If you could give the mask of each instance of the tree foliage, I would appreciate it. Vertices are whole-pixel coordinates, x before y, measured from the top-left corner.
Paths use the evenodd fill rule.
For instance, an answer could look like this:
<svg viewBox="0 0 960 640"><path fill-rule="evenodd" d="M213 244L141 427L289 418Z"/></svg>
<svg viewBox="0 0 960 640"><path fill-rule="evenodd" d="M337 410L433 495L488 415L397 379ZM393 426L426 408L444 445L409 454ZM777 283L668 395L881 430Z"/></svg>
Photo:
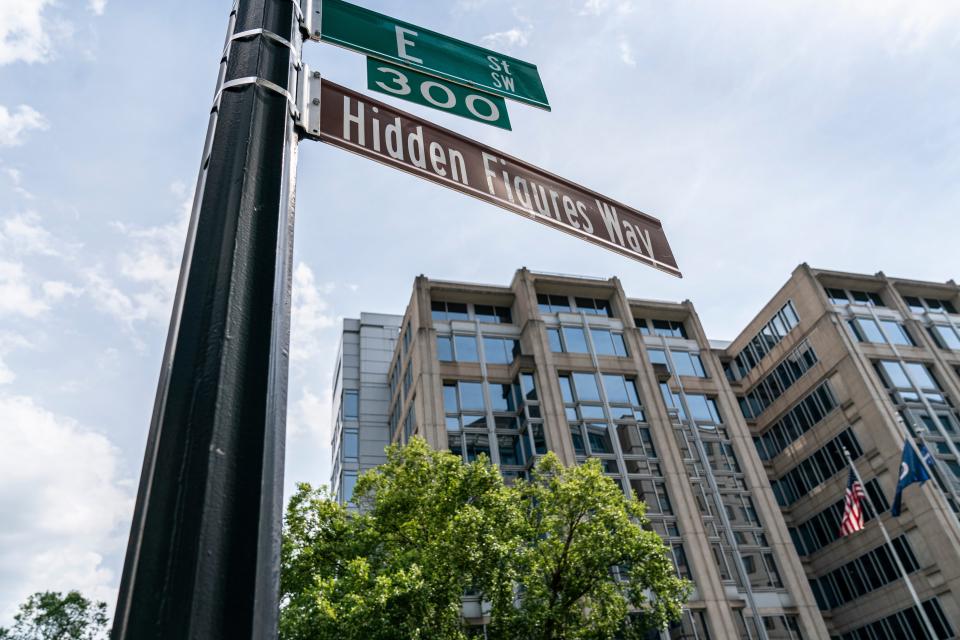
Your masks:
<svg viewBox="0 0 960 640"><path fill-rule="evenodd" d="M352 513L339 505L324 491L302 485L289 503L285 523L281 573L281 637L285 640L385 640L389 639L458 640L467 637L460 612L464 593L478 594L490 609L489 639L554 640L636 638L677 618L690 586L677 578L660 537L644 528L643 504L626 498L595 461L567 469L551 454L539 462L530 479L507 488L498 471L484 459L467 464L449 453L433 451L419 438L404 447L390 447L386 464L360 478L353 496L360 509Z"/></svg>
<svg viewBox="0 0 960 640"><path fill-rule="evenodd" d="M0 640L100 640L107 638L108 628L107 605L103 602L93 602L87 599L78 591L71 591L66 594L48 591L33 594L20 606L12 627L8 629L0 628Z"/></svg>

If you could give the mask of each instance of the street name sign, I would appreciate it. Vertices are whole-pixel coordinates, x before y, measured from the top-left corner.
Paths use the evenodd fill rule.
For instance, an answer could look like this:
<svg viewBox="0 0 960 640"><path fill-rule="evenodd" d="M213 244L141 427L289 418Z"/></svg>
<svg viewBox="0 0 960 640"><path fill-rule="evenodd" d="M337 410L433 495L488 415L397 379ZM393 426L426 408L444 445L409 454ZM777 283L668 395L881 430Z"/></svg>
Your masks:
<svg viewBox="0 0 960 640"><path fill-rule="evenodd" d="M458 84L450 83L421 73L368 57L368 88L389 95L507 130L511 129L505 101L497 96L476 91Z"/></svg>
<svg viewBox="0 0 960 640"><path fill-rule="evenodd" d="M307 103L306 130L309 136L464 193L654 267L677 277L682 277L659 220L494 149L326 80L317 79L310 88L311 100Z"/></svg>
<svg viewBox="0 0 960 640"><path fill-rule="evenodd" d="M320 33L313 32L312 37L440 78L548 110L550 106L538 71L535 65L392 18L341 0L322 0Z"/></svg>

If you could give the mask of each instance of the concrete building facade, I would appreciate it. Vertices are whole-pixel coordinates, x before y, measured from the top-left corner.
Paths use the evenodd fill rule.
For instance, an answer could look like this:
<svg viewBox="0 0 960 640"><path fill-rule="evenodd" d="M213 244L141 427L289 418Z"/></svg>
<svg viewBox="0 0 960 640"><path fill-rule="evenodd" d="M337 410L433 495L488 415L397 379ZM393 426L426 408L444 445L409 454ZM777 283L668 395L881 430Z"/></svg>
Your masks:
<svg viewBox="0 0 960 640"><path fill-rule="evenodd" d="M671 303L627 298L619 279L592 279L534 273L522 268L509 286L441 282L418 276L401 327L400 338L389 368L386 413L392 442L405 442L417 434L438 449L447 449L469 460L486 453L509 480L525 473L538 456L553 450L566 465L599 457L608 475L628 493L646 501L652 526L669 545L678 574L692 579L697 588L681 623L662 636L671 640L827 638L827 631L730 383L691 303Z"/></svg>
<svg viewBox="0 0 960 640"><path fill-rule="evenodd" d="M362 313L360 319L343 319L343 330L336 360L333 382L332 423L333 427L331 488L338 501L344 504L349 503L355 483L360 474L386 461L384 450L389 443L388 420L389 387L387 375L397 342L402 316L393 315Z"/></svg>
<svg viewBox="0 0 960 640"><path fill-rule="evenodd" d="M960 528L956 514L960 503L960 415L960 289L954 282L933 283L819 270L802 265L731 345L717 352L740 405L798 553L831 636L842 640L919 638L954 638L960 622ZM843 449L849 450L865 482L868 496L892 537L896 551L918 593L929 625L917 609L876 522L868 522L864 530L843 538L839 534L847 472ZM934 481L904 491L905 512L897 519L888 512L898 480L902 451L908 441L918 449L925 444L935 456Z"/></svg>

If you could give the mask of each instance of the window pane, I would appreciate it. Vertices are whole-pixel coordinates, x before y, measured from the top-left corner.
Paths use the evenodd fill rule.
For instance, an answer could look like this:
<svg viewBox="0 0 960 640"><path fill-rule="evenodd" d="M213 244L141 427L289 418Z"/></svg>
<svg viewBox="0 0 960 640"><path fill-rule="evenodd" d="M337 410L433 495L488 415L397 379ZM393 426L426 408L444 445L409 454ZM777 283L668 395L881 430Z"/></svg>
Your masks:
<svg viewBox="0 0 960 640"><path fill-rule="evenodd" d="M832 304L841 305L848 304L849 301L844 290L832 288L827 288L826 293Z"/></svg>
<svg viewBox="0 0 960 640"><path fill-rule="evenodd" d="M560 376L559 379L563 399L565 403L573 403L574 401L570 376Z"/></svg>
<svg viewBox="0 0 960 640"><path fill-rule="evenodd" d="M451 338L448 336L437 336L437 343L438 359L441 361L454 361Z"/></svg>
<svg viewBox="0 0 960 640"><path fill-rule="evenodd" d="M351 502L358 477L357 473L347 472L342 475L341 497L344 504Z"/></svg>
<svg viewBox="0 0 960 640"><path fill-rule="evenodd" d="M460 382L459 384L461 407L464 410L485 410L485 405L483 397L482 384L478 382Z"/></svg>
<svg viewBox="0 0 960 640"><path fill-rule="evenodd" d="M467 305L464 303L458 303L446 302L447 310L447 316L449 320L469 320L469 315L467 309Z"/></svg>
<svg viewBox="0 0 960 640"><path fill-rule="evenodd" d="M632 402L627 392L624 377L621 375L608 374L603 374L603 381L605 390L609 403L626 404Z"/></svg>
<svg viewBox="0 0 960 640"><path fill-rule="evenodd" d="M563 352L559 329L552 329L547 329L548 339L551 351L555 353Z"/></svg>
<svg viewBox="0 0 960 640"><path fill-rule="evenodd" d="M867 342L880 344L885 343L884 337L876 323L873 319L865 318L859 318L855 319L858 338Z"/></svg>
<svg viewBox="0 0 960 640"><path fill-rule="evenodd" d="M571 312L571 309L568 297L559 295L549 295L551 309L554 313L561 312Z"/></svg>
<svg viewBox="0 0 960 640"><path fill-rule="evenodd" d="M431 311L432 319L436 321L443 321L447 319L446 312L446 304L441 301L431 301Z"/></svg>
<svg viewBox="0 0 960 640"><path fill-rule="evenodd" d="M616 355L610 330L591 328L591 335L597 355L601 355L612 356Z"/></svg>
<svg viewBox="0 0 960 640"><path fill-rule="evenodd" d="M887 378L894 388L906 389L911 387L910 382L899 363L890 361L882 361L881 365Z"/></svg>
<svg viewBox="0 0 960 640"><path fill-rule="evenodd" d="M481 322L486 323L498 323L499 319L493 306L491 305L475 305L474 309L475 313L475 318Z"/></svg>
<svg viewBox="0 0 960 640"><path fill-rule="evenodd" d="M459 407L457 397L457 388L455 384L444 384L444 408L446 413L456 413L459 411Z"/></svg>
<svg viewBox="0 0 960 640"><path fill-rule="evenodd" d="M356 431L349 430L344 431L343 448L343 456L345 460L355 460L358 458L359 440L358 434Z"/></svg>
<svg viewBox="0 0 960 640"><path fill-rule="evenodd" d="M911 296L905 296L904 300L912 311L916 313L924 313L926 310L923 304L919 298Z"/></svg>
<svg viewBox="0 0 960 640"><path fill-rule="evenodd" d="M499 412L506 412L515 410L514 404L512 398L512 387L509 385L490 383L488 384L492 411Z"/></svg>
<svg viewBox="0 0 960 640"><path fill-rule="evenodd" d="M457 360L463 362L475 362L479 361L479 357L477 349L477 341L475 336L468 336L456 335L454 339Z"/></svg>
<svg viewBox="0 0 960 640"><path fill-rule="evenodd" d="M358 418L359 409L358 404L358 391L343 391L343 416L346 418L350 418L354 419Z"/></svg>
<svg viewBox="0 0 960 640"><path fill-rule="evenodd" d="M512 354L508 351L505 340L500 338L493 338L483 337L485 356L488 363L497 364L509 364L512 360Z"/></svg>
<svg viewBox="0 0 960 640"><path fill-rule="evenodd" d="M937 325L935 327L939 343L945 348L953 350L960 350L960 339L951 326Z"/></svg>
<svg viewBox="0 0 960 640"><path fill-rule="evenodd" d="M535 384L534 375L531 373L521 373L521 381L524 397L528 400L537 400L537 394Z"/></svg>
<svg viewBox="0 0 960 640"><path fill-rule="evenodd" d="M563 332L567 351L574 353L588 353L588 350L583 329L572 327L563 327Z"/></svg>
<svg viewBox="0 0 960 640"><path fill-rule="evenodd" d="M596 377L591 373L573 373L574 384L577 394L578 401L600 401L599 391L597 386Z"/></svg>
<svg viewBox="0 0 960 640"><path fill-rule="evenodd" d="M614 349L615 355L622 357L627 357L629 354L625 342L623 335L619 333L611 333L614 345Z"/></svg>

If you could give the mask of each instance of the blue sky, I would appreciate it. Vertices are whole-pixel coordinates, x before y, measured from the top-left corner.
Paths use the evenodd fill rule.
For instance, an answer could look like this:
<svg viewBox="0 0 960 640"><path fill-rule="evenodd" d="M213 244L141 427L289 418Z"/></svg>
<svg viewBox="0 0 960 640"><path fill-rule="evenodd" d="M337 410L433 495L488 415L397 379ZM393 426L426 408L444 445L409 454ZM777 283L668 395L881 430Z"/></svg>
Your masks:
<svg viewBox="0 0 960 640"><path fill-rule="evenodd" d="M407 104L401 106L661 218L686 279L678 280L506 212L322 144L305 141L300 155L287 483L328 481L330 382L340 319L364 311L403 312L415 276L506 284L516 268L600 276L619 275L630 296L694 301L710 335L730 339L802 261L820 267L943 281L959 276L960 134L960 4L943 0L674 0L471 0L415 2L361 0L368 7L539 64L553 113L511 104L512 134ZM196 173L231 1L0 0L0 626L8 621L17 603L34 590L79 588L113 606ZM310 42L303 52L308 63L333 80L359 90L366 86L362 56Z"/></svg>

